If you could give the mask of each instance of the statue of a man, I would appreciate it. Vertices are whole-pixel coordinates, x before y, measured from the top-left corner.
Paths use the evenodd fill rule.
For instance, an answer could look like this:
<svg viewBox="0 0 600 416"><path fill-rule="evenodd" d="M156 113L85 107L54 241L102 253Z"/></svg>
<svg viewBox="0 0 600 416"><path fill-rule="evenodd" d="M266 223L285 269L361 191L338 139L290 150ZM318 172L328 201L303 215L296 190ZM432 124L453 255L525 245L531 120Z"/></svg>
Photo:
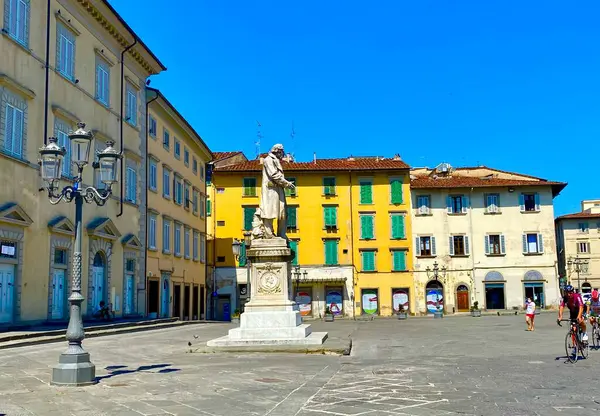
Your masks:
<svg viewBox="0 0 600 416"><path fill-rule="evenodd" d="M274 238L274 233L273 220L278 219L277 236L279 237L286 238L286 207L285 188L295 188L293 183L285 179L280 160L284 157L284 149L282 144L275 144L265 158L263 164L262 188L260 206L260 216L263 222L264 228L264 234L263 238Z"/></svg>

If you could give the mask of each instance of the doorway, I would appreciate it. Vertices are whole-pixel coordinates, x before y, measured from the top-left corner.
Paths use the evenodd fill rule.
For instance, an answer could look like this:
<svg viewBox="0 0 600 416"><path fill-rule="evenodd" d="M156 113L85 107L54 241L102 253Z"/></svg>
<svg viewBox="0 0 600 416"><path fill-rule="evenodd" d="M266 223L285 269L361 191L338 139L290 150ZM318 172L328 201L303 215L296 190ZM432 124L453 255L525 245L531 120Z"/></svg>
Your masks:
<svg viewBox="0 0 600 416"><path fill-rule="evenodd" d="M133 314L134 310L134 274L127 274L126 276L124 297L125 299L124 311L124 315L129 315Z"/></svg>
<svg viewBox="0 0 600 416"><path fill-rule="evenodd" d="M427 313L433 313L439 310L443 311L444 307L444 289L442 284L439 281L433 280L428 282L426 288L426 297Z"/></svg>
<svg viewBox="0 0 600 416"><path fill-rule="evenodd" d="M193 295L192 298L193 298L192 303L192 320L196 320L200 319L199 310L199 286L194 284L192 292Z"/></svg>
<svg viewBox="0 0 600 416"><path fill-rule="evenodd" d="M525 294L525 298L531 298L535 303L537 308L543 309L545 307L544 284L543 282L529 282L524 284Z"/></svg>
<svg viewBox="0 0 600 416"><path fill-rule="evenodd" d="M14 290L15 270L15 266L11 264L0 264L0 323L8 323L12 322L14 303Z"/></svg>
<svg viewBox="0 0 600 416"><path fill-rule="evenodd" d="M93 263L92 274L92 288L90 299L92 312L96 310L99 306L100 301L107 303L107 299L104 299L105 279L105 267L106 263L103 255L99 252L97 252L94 257Z"/></svg>
<svg viewBox="0 0 600 416"><path fill-rule="evenodd" d="M404 311L408 313L410 309L410 305L409 290L408 288L400 288L396 289L392 289L392 307L394 312Z"/></svg>
<svg viewBox="0 0 600 416"><path fill-rule="evenodd" d="M200 287L200 292L199 296L200 300L200 308L199 306L200 319L204 319L205 317L205 288L202 284Z"/></svg>
<svg viewBox="0 0 600 416"><path fill-rule="evenodd" d="M378 289L361 289L362 311L363 314L372 315L376 315L379 309L378 300Z"/></svg>
<svg viewBox="0 0 600 416"><path fill-rule="evenodd" d="M53 275L52 286L52 301L51 318L56 320L60 320L64 318L65 295L65 291L66 269L54 269Z"/></svg>
<svg viewBox="0 0 600 416"><path fill-rule="evenodd" d="M217 320L226 321L231 321L231 300L229 295L219 295L217 299L217 317L216 315Z"/></svg>
<svg viewBox="0 0 600 416"><path fill-rule="evenodd" d="M466 285L459 285L456 290L456 303L458 312L468 312L470 308L469 290Z"/></svg>
<svg viewBox="0 0 600 416"><path fill-rule="evenodd" d="M325 300L326 304L330 309L331 313L338 316L342 316L344 311L343 306L343 287L327 287L325 292L326 292Z"/></svg>
<svg viewBox="0 0 600 416"><path fill-rule="evenodd" d="M173 317L178 317L182 320L181 311L181 285L179 284L174 284L173 287Z"/></svg>
<svg viewBox="0 0 600 416"><path fill-rule="evenodd" d="M183 314L184 320L190 320L190 313L191 291L191 286L188 284L184 286L184 295Z"/></svg>
<svg viewBox="0 0 600 416"><path fill-rule="evenodd" d="M148 317L152 319L157 318L159 314L160 296L160 281L153 279L148 281Z"/></svg>
<svg viewBox="0 0 600 416"><path fill-rule="evenodd" d="M298 305L301 316L312 316L312 288L309 287L305 288L297 288L296 293L295 300Z"/></svg>
<svg viewBox="0 0 600 416"><path fill-rule="evenodd" d="M485 283L486 309L505 309L504 284L502 283Z"/></svg>
<svg viewBox="0 0 600 416"><path fill-rule="evenodd" d="M170 283L169 274L163 273L161 278L162 282L161 291L161 314L160 312L161 317L169 317L170 315L169 307L170 303Z"/></svg>

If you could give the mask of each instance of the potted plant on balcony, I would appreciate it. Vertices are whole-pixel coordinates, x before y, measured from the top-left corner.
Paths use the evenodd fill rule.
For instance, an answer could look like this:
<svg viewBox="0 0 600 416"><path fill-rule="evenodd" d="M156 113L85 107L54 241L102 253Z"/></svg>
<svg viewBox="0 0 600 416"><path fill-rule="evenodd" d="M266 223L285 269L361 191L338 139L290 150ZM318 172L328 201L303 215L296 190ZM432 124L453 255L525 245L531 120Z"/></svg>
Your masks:
<svg viewBox="0 0 600 416"><path fill-rule="evenodd" d="M478 307L478 301L475 301L470 309L471 313L471 316L476 317L480 317L481 315L481 311Z"/></svg>
<svg viewBox="0 0 600 416"><path fill-rule="evenodd" d="M334 321L334 317L333 312L332 314L329 306L326 306L325 311L325 322L332 322Z"/></svg>
<svg viewBox="0 0 600 416"><path fill-rule="evenodd" d="M400 306L397 311L397 318L400 320L406 320L408 316L407 309L409 309L405 306Z"/></svg>
<svg viewBox="0 0 600 416"><path fill-rule="evenodd" d="M232 315L231 322L234 323L239 324L240 322L240 313L239 309L236 309Z"/></svg>

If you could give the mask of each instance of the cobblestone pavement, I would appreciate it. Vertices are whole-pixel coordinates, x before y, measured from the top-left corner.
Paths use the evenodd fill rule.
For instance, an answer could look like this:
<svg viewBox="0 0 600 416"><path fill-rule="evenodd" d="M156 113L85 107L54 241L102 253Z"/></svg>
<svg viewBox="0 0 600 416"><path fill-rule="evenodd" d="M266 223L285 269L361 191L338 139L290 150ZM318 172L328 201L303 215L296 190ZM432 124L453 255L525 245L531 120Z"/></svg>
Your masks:
<svg viewBox="0 0 600 416"><path fill-rule="evenodd" d="M578 415L596 415L600 410L600 395L597 391L600 351L591 351L589 359L573 365L565 363L564 338L567 329L556 327L553 314L536 317L536 332L525 332L524 316L482 317L452 317L439 320L414 318L404 321L382 319L367 322L339 321L332 323L312 322L315 331L329 330L336 338L351 334L353 341L352 355L346 357L296 354L212 354L188 353L208 340L225 334L232 325L208 324L85 340L85 345L97 367L98 385L81 388L59 388L48 385L52 368L65 345L51 344L0 351L0 415L206 415L210 416L263 415L276 416L417 415Z"/></svg>

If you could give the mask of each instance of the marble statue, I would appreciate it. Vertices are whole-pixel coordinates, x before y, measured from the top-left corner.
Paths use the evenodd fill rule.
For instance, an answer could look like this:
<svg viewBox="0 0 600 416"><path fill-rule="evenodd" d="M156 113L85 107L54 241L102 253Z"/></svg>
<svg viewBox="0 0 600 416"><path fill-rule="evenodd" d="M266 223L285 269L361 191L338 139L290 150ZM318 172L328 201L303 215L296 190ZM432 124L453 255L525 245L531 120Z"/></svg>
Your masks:
<svg viewBox="0 0 600 416"><path fill-rule="evenodd" d="M281 163L284 153L283 145L279 144L275 144L263 161L263 169L261 198L259 207L255 213L253 223L252 238L259 238L268 239L276 237L286 238L286 205L285 188L293 189L295 184L285 179ZM275 235L273 222L277 218L277 232Z"/></svg>

